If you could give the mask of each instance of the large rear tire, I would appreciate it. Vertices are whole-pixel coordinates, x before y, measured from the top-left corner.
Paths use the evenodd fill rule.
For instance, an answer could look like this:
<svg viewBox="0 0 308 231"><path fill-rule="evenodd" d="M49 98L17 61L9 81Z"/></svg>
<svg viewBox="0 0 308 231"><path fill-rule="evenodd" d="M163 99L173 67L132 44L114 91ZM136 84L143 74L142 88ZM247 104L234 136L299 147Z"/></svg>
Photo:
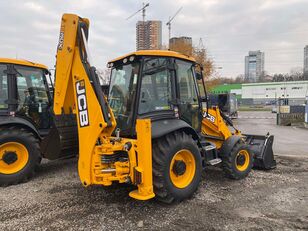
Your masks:
<svg viewBox="0 0 308 231"><path fill-rule="evenodd" d="M247 177L251 170L253 166L253 157L252 153L244 142L240 140L240 141L235 144L230 153L226 154L223 155L222 160L222 167L225 174L228 178L234 179L238 180Z"/></svg>
<svg viewBox="0 0 308 231"><path fill-rule="evenodd" d="M169 203L181 201L192 196L197 189L201 179L202 166L201 165L201 158L198 146L191 136L183 132L175 132L153 141L153 179L154 191L157 199L165 203Z"/></svg>
<svg viewBox="0 0 308 231"><path fill-rule="evenodd" d="M25 182L33 176L36 169L40 163L41 159L38 139L30 132L23 128L13 127L4 127L0 129L0 186L6 186L23 182Z"/></svg>

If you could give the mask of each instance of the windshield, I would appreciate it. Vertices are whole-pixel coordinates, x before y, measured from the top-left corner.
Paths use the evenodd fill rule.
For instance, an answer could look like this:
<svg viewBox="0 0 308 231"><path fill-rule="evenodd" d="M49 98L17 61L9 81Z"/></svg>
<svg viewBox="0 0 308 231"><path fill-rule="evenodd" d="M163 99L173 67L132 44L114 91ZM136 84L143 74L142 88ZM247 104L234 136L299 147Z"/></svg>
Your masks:
<svg viewBox="0 0 308 231"><path fill-rule="evenodd" d="M130 128L132 124L133 110L133 103L135 100L137 80L139 69L139 62L129 64L117 66L112 69L111 75L111 79L109 93L109 103L112 110L116 118L117 123L117 127L121 129L121 130L125 130Z"/></svg>

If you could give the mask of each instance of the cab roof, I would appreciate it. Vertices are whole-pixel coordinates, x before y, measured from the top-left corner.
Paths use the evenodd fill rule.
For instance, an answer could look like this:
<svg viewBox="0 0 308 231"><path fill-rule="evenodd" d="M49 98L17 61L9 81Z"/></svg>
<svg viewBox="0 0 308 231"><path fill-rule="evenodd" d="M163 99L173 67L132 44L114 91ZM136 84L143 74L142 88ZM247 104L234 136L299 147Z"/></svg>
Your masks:
<svg viewBox="0 0 308 231"><path fill-rule="evenodd" d="M182 54L174 51L164 50L139 50L125 55L109 61L109 63L112 63L123 59L129 57L133 55L138 56L155 56L168 57L172 57L181 59L193 62L197 62L196 61L193 57Z"/></svg>
<svg viewBox="0 0 308 231"><path fill-rule="evenodd" d="M7 58L0 58L0 63L14 64L27 66L31 67L44 69L48 70L48 67L42 64L36 63L26 60L13 59Z"/></svg>

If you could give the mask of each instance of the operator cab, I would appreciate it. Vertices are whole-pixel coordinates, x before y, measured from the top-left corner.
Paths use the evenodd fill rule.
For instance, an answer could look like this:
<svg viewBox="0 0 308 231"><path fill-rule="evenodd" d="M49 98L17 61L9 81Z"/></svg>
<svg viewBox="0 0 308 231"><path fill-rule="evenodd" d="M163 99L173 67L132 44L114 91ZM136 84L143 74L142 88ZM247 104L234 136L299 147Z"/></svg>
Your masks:
<svg viewBox="0 0 308 231"><path fill-rule="evenodd" d="M121 136L134 136L134 125L137 118L149 118L153 121L165 119L180 119L184 121L197 131L200 131L200 127L202 118L202 102L205 98L205 88L201 76L196 74L196 62L193 58L171 51L138 51L112 61L108 64L111 69L111 77L109 91L109 103L115 115L117 122L117 126L121 131Z"/></svg>
<svg viewBox="0 0 308 231"><path fill-rule="evenodd" d="M28 121L43 133L49 129L51 123L50 121L49 108L51 104L51 98L47 81L47 76L49 72L46 66L40 64L36 64L28 61L11 59L0 59L0 116L13 116L16 118L20 118Z"/></svg>

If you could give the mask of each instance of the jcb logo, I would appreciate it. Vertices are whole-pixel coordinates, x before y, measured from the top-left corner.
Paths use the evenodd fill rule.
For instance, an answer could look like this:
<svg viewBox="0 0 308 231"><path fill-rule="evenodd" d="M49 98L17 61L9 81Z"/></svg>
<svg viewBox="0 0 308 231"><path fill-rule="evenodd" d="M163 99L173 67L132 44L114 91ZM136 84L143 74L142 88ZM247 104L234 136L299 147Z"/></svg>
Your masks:
<svg viewBox="0 0 308 231"><path fill-rule="evenodd" d="M88 126L89 124L89 119L87 105L86 93L85 88L85 84L84 80L82 80L77 82L76 83L77 101L78 111L79 117L79 121L80 127Z"/></svg>
<svg viewBox="0 0 308 231"><path fill-rule="evenodd" d="M212 115L208 113L207 115L207 112L204 112L203 114L203 118L205 118L212 122L213 123L215 123L216 118Z"/></svg>

